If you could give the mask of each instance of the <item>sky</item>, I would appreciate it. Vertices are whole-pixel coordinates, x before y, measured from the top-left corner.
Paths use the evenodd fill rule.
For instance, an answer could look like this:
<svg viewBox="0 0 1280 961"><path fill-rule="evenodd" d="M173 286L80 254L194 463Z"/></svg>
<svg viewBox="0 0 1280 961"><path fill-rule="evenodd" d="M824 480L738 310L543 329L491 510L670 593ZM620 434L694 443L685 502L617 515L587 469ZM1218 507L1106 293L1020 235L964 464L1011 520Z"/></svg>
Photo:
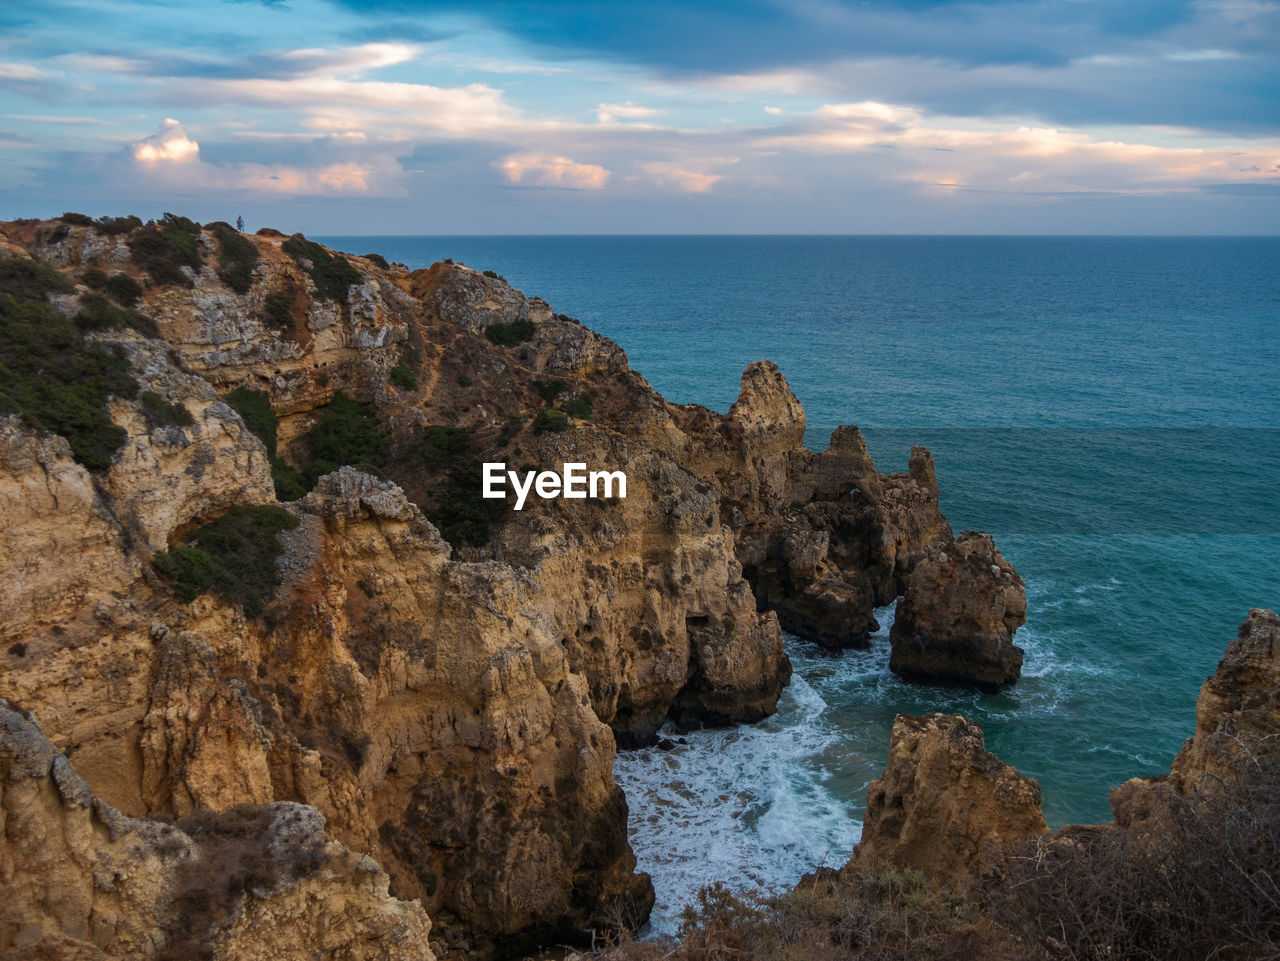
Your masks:
<svg viewBox="0 0 1280 961"><path fill-rule="evenodd" d="M205 0L44 0L0 6L0 217L176 213L321 234L937 233L948 234L1280 234L1280 0L739 0L562 3L549 0Z"/></svg>

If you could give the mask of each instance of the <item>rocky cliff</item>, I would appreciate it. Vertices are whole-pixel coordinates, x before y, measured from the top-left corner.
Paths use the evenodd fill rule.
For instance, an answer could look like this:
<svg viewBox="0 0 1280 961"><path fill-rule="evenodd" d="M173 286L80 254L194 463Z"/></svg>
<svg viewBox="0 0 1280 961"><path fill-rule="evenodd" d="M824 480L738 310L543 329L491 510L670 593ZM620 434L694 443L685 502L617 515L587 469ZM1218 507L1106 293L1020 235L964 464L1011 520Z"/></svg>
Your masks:
<svg viewBox="0 0 1280 961"><path fill-rule="evenodd" d="M0 958L206 958L233 961L324 956L347 961L434 961L426 941L431 924L419 903L399 901L388 894L388 878L374 861L324 837L325 820L314 808L283 802L171 822L129 817L98 798L28 714L0 698L0 881L7 896L0 903Z"/></svg>
<svg viewBox="0 0 1280 961"><path fill-rule="evenodd" d="M929 454L914 449L907 474L877 474L857 428L838 428L823 454L803 448L804 411L776 366L762 361L743 372L741 397L726 414L666 403L629 365L620 347L494 277L448 262L417 272L265 231L253 237L167 215L158 225L129 218L0 224L0 348L13 379L0 428L0 492L8 521L0 537L0 573L4 578L0 694L23 706L88 785L98 809L135 819L179 817L218 839L230 830L198 819L231 810L269 835L278 811L296 811L309 827L270 842L286 861L290 838L328 838L382 867L358 870L403 900L375 908L419 938L430 914L438 949L477 957L514 953L644 919L653 897L626 840L626 803L610 774L616 744L645 744L668 717L686 725L756 720L772 712L790 673L779 624L834 646L861 643L874 625L872 609L906 590L916 566L950 539ZM524 470L577 462L627 473L626 499L534 500L523 510L478 497L482 460ZM265 913L253 898L229 913L242 925L263 925L262 950L288 953L289 916L304 930L322 881L291 875L292 905ZM179 868L148 868L150 899L186 882ZM134 942L89 940L107 957L128 954ZM137 932L168 925L159 906L139 916Z"/></svg>
<svg viewBox="0 0 1280 961"><path fill-rule="evenodd" d="M1195 844L1197 831L1234 805L1252 804L1280 774L1280 618L1270 610L1253 610L1201 691L1196 707L1196 731L1173 762L1170 775L1133 779L1111 792L1114 822L1093 826L1067 826L1050 838L1041 811L1039 786L985 750L981 729L963 717L933 714L918 718L899 716L895 722L887 771L869 786L863 837L845 870L866 872L885 867L917 869L946 884L961 887L1002 877L1014 854L1026 861L1028 845L1039 844L1033 862L1053 865L1094 848L1111 834L1124 857L1093 869L1153 860L1152 848L1165 858L1161 871L1211 871L1212 849L1200 849L1203 865L1184 863L1188 854L1176 845L1182 832ZM1276 825L1265 820L1278 814L1271 797L1271 812L1244 810L1240 836L1221 840L1274 864ZM1176 888L1171 880L1162 898L1194 897L1193 888ZM1036 882L1035 868L1025 868L1024 882ZM1095 910L1098 906L1081 901L1078 910ZM1212 886L1215 874L1199 879ZM1082 875L1065 883L1082 885Z"/></svg>

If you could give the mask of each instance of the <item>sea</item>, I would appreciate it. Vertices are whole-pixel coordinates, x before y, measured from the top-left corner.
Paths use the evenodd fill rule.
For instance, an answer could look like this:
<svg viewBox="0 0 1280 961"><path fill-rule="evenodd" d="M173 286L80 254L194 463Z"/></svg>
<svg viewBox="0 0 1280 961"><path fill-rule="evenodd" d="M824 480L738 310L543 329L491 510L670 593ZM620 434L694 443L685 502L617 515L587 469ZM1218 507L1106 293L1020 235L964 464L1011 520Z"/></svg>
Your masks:
<svg viewBox="0 0 1280 961"><path fill-rule="evenodd" d="M986 530L1026 581L1029 614L1015 641L1027 651L1021 681L998 694L905 684L887 671L892 606L877 612L881 627L868 650L833 655L791 636L786 641L796 672L775 716L753 726L676 734L674 748L619 752L614 775L629 799L631 843L658 891L651 931L670 932L699 888L716 880L741 891L785 889L819 865L840 866L859 838L867 785L885 766L896 714L956 711L980 723L989 749L1040 784L1050 826L1108 820L1110 789L1131 777L1161 774L1193 730L1195 696L1252 607L1280 607L1280 238L687 236L407 237L316 237L332 247L421 267L446 258L489 270L620 343L635 368L668 400L726 411L736 398L743 367L763 357L777 362L807 411L807 446L822 451L837 424L861 426L880 471L906 470L911 444L925 444L935 456L944 512L955 530Z"/></svg>

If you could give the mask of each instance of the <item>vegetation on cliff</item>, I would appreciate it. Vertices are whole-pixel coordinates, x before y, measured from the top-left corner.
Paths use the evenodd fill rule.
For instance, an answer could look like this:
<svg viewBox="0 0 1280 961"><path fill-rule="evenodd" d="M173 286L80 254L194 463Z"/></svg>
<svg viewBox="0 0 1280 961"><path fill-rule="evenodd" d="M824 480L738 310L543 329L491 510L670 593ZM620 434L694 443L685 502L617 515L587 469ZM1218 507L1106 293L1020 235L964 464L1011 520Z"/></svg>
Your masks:
<svg viewBox="0 0 1280 961"><path fill-rule="evenodd" d="M201 225L187 218L166 212L158 223L146 225L133 229L127 241L133 260L146 271L154 283L192 286L194 281L187 271L198 271L204 262L200 237Z"/></svg>
<svg viewBox="0 0 1280 961"><path fill-rule="evenodd" d="M156 555L153 564L172 582L175 593L189 602L204 593L214 593L228 603L242 606L248 616L258 616L281 579L275 562L281 550L277 534L297 527L298 519L276 505L239 506L199 528L188 537L188 544Z"/></svg>
<svg viewBox="0 0 1280 961"><path fill-rule="evenodd" d="M267 451L277 498L282 501L293 501L304 495L309 487L300 473L278 455L278 420L271 406L269 398L265 392L241 387L230 392L224 399L243 419L247 428L262 441Z"/></svg>
<svg viewBox="0 0 1280 961"><path fill-rule="evenodd" d="M0 261L0 410L20 414L30 426L66 437L78 461L92 469L107 469L126 432L113 423L106 406L110 397L134 398L139 391L120 348L85 340L83 330L116 325L114 321L132 322L125 311L100 298L81 311L74 324L43 301L49 293L68 292L71 285L57 272L28 260Z"/></svg>
<svg viewBox="0 0 1280 961"><path fill-rule="evenodd" d="M371 408L350 398L342 391L338 391L322 411L318 420L307 435L306 443L311 459L301 471L310 488L318 479L344 465L364 467L379 475L384 468L387 451L387 444Z"/></svg>
<svg viewBox="0 0 1280 961"><path fill-rule="evenodd" d="M362 283L363 278L344 256L332 253L320 245L308 240L300 233L289 237L280 248L306 270L315 286L317 296L325 300L331 300L346 304L350 286Z"/></svg>
<svg viewBox="0 0 1280 961"><path fill-rule="evenodd" d="M257 246L225 222L216 222L209 225L209 230L219 242L220 254L218 276L229 287L237 293L242 294L248 293L252 285L253 271L259 260Z"/></svg>

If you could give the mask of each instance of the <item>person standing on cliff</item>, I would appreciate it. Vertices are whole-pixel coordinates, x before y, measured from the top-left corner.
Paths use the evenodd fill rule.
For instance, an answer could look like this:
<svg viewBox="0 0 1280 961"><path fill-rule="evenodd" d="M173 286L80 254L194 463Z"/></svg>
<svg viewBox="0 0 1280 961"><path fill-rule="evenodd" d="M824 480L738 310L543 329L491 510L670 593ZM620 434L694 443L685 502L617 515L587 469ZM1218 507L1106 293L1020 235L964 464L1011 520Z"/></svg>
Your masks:
<svg viewBox="0 0 1280 961"><path fill-rule="evenodd" d="M244 223L242 215L237 217L236 226L236 230L241 233L245 232L244 231Z"/></svg>

